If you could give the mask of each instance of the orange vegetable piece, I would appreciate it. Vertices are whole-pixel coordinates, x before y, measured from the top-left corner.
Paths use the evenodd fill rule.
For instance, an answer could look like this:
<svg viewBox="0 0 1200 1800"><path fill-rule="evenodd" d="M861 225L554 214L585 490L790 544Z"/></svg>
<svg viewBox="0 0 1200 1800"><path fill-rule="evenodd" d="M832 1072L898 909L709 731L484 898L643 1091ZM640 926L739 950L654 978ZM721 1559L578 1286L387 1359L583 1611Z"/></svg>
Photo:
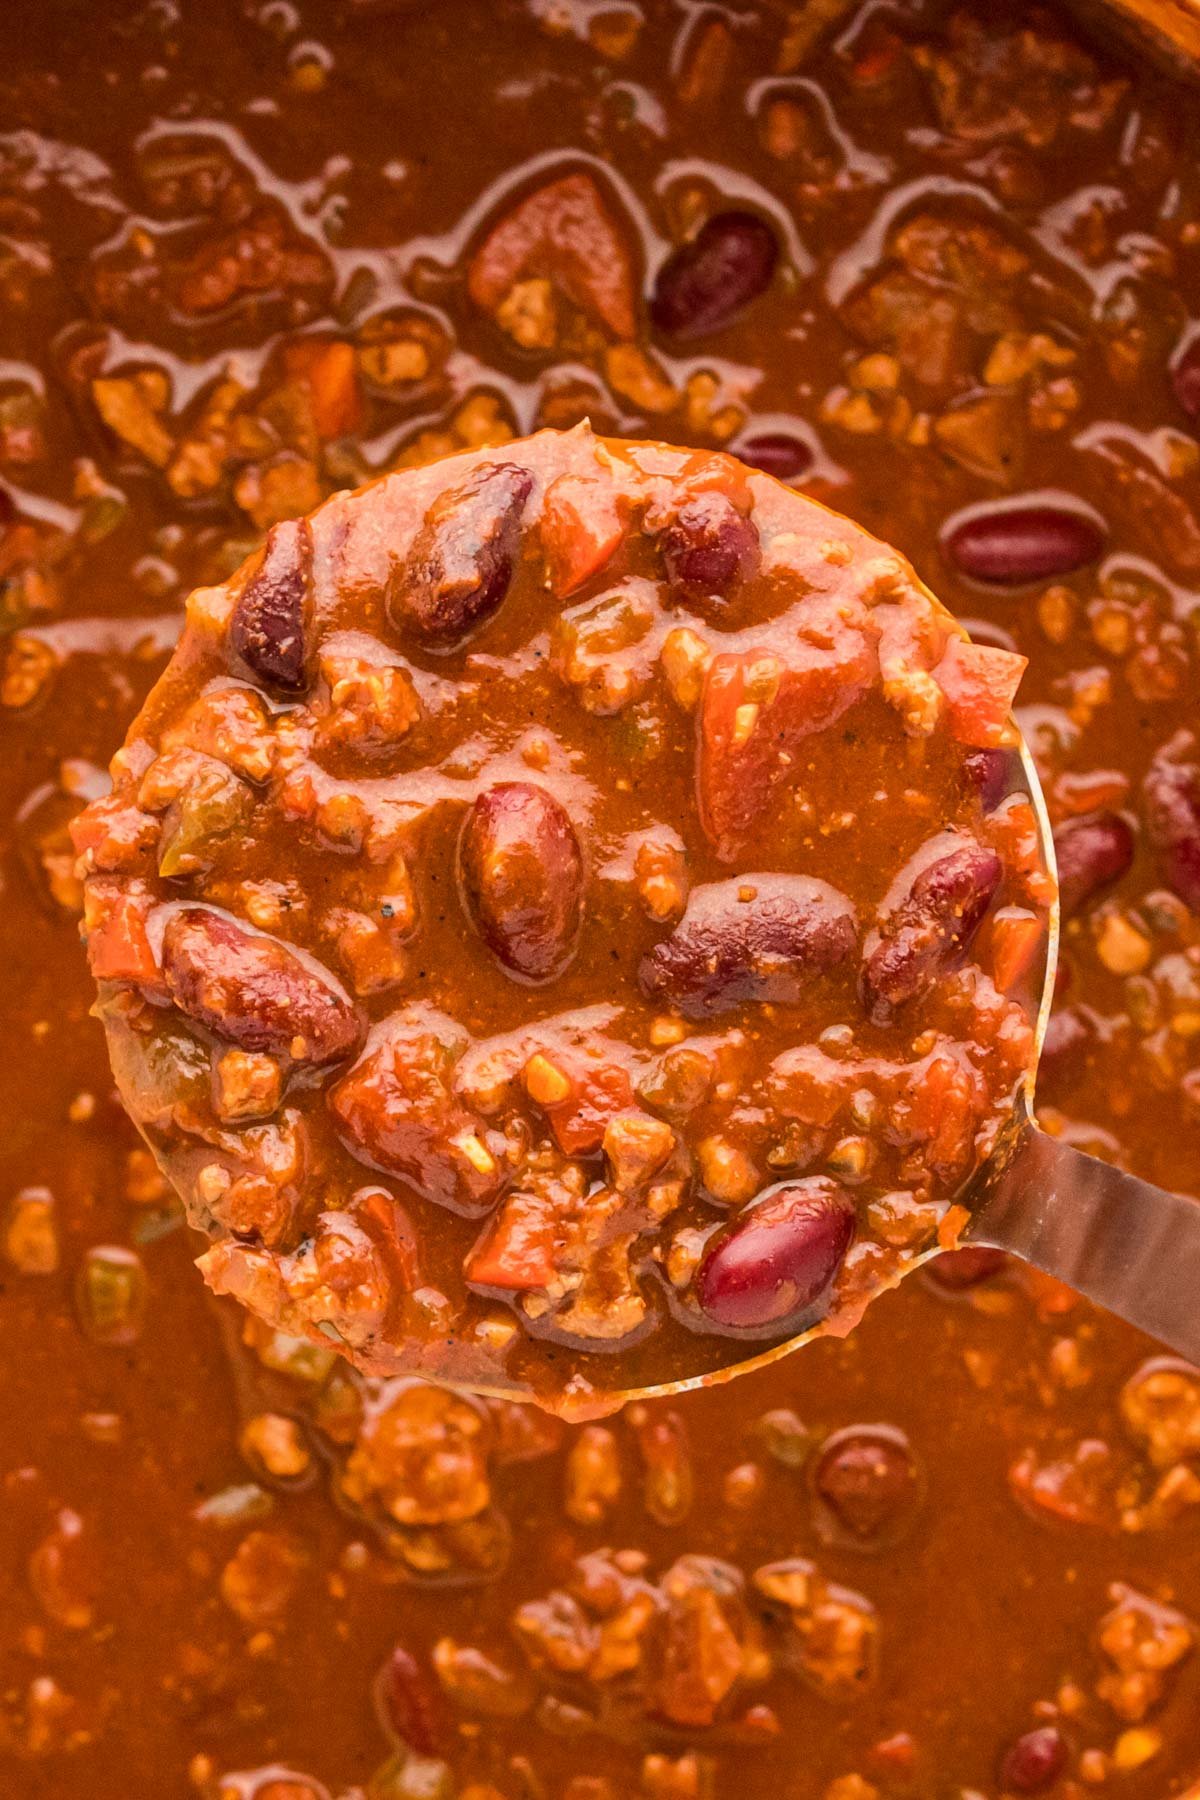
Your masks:
<svg viewBox="0 0 1200 1800"><path fill-rule="evenodd" d="M1033 913L1018 907L1005 907L998 910L993 919L991 929L991 954L994 983L1000 992L1010 993L1030 966L1042 937L1042 923Z"/></svg>
<svg viewBox="0 0 1200 1800"><path fill-rule="evenodd" d="M534 275L552 279L568 299L623 341L636 335L635 280L627 234L621 230L596 182L588 175L575 172L530 193L496 224L472 259L468 273L468 290L474 303L493 314L517 281Z"/></svg>
<svg viewBox="0 0 1200 1800"><path fill-rule="evenodd" d="M1016 734L1010 718L1013 701L1029 659L995 647L976 644L965 638L953 637L932 673L945 697L951 731L959 741L980 748L1001 748L1016 742Z"/></svg>
<svg viewBox="0 0 1200 1800"><path fill-rule="evenodd" d="M582 1068L572 1067L573 1093L570 1099L544 1109L559 1147L568 1155L592 1153L601 1147L606 1127L611 1119L634 1104L633 1090L626 1070L617 1064L601 1064Z"/></svg>
<svg viewBox="0 0 1200 1800"><path fill-rule="evenodd" d="M291 378L302 382L308 387L315 429L323 442L349 435L361 427L364 417L363 401L358 381L355 352L352 345L341 340L302 339L287 346L284 353L285 368Z"/></svg>
<svg viewBox="0 0 1200 1800"><path fill-rule="evenodd" d="M508 1199L466 1260L465 1273L468 1281L484 1286L517 1290L545 1287L555 1274L555 1230L553 1217L543 1202L518 1192Z"/></svg>
<svg viewBox="0 0 1200 1800"><path fill-rule="evenodd" d="M606 482L568 473L552 482L546 492L541 523L541 539L555 590L560 596L570 595L608 563L625 536L625 523L618 497Z"/></svg>
<svg viewBox="0 0 1200 1800"><path fill-rule="evenodd" d="M162 989L163 981L146 932L146 918L151 903L148 896L136 896L122 892L116 883L101 882L93 879L88 888L85 927L89 965L95 979L133 982Z"/></svg>

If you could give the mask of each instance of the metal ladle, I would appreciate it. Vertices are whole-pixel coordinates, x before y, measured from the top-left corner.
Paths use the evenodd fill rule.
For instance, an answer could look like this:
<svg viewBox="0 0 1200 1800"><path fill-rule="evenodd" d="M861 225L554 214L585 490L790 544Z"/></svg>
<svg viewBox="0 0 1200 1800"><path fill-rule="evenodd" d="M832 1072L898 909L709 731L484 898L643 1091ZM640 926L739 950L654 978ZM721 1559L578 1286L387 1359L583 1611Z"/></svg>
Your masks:
<svg viewBox="0 0 1200 1800"><path fill-rule="evenodd" d="M1005 1250L1034 1265L1191 1360L1200 1363L1200 1203L1164 1190L1040 1130L1033 1119L1034 1059L1012 1125L962 1198L972 1215L960 1243ZM1053 839L1037 771L1024 740L1020 754L1038 824L1041 851L1047 868L1055 868ZM1054 990L1059 936L1057 904L1051 922L1035 1043L1040 1058Z"/></svg>

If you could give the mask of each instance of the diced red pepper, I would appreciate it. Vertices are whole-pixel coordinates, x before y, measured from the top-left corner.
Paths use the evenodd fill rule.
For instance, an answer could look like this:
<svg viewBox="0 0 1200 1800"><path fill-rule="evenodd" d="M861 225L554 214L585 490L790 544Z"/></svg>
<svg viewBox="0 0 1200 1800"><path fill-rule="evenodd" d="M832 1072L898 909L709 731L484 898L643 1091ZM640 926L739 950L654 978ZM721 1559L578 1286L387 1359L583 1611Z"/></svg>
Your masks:
<svg viewBox="0 0 1200 1800"><path fill-rule="evenodd" d="M592 1153L601 1147L605 1130L611 1119L634 1104L634 1095L627 1072L618 1064L602 1064L572 1068L573 1092L569 1099L544 1109L559 1147L568 1155Z"/></svg>
<svg viewBox="0 0 1200 1800"><path fill-rule="evenodd" d="M115 883L93 882L87 888L85 926L89 965L95 979L132 982L151 988L162 988L162 977L150 945L146 929L146 919L152 903L149 896L124 894Z"/></svg>
<svg viewBox="0 0 1200 1800"><path fill-rule="evenodd" d="M1043 935L1042 922L1032 913L1020 907L1003 907L995 914L991 926L991 959L995 986L1003 993L1010 993L1030 966Z"/></svg>
<svg viewBox="0 0 1200 1800"><path fill-rule="evenodd" d="M607 564L625 537L625 524L617 495L605 481L568 473L556 479L546 491L541 524L541 539L555 592L559 597L569 595Z"/></svg>
<svg viewBox="0 0 1200 1800"><path fill-rule="evenodd" d="M954 636L932 674L945 695L949 727L958 741L980 748L1000 748L1016 742L1016 733L1010 717L1013 701L1029 659L1014 653Z"/></svg>
<svg viewBox="0 0 1200 1800"><path fill-rule="evenodd" d="M362 1226L379 1250L386 1264L393 1291L411 1292L420 1281L417 1241L408 1214L394 1196L379 1188L359 1190L350 1203L350 1215ZM341 1280L325 1276L334 1291L342 1291L354 1285L349 1268L343 1270Z"/></svg>
<svg viewBox="0 0 1200 1800"><path fill-rule="evenodd" d="M812 618L813 641L798 641L781 654L761 649L717 656L709 670L701 708L698 751L698 782L701 816L707 834L722 858L728 859L763 816L779 788L798 778L802 766L795 752L806 737L831 725L864 694L874 672L870 648L861 632L846 625L832 607L824 619ZM778 686L763 678L773 661L778 665Z"/></svg>
<svg viewBox="0 0 1200 1800"><path fill-rule="evenodd" d="M89 856L89 867L109 871L127 869L137 864L143 852L156 843L159 833L159 821L122 797L111 794L94 801L70 820L69 829L73 845L78 854Z"/></svg>
<svg viewBox="0 0 1200 1800"><path fill-rule="evenodd" d="M469 1282L488 1287L519 1290L545 1287L555 1275L555 1229L553 1217L544 1202L531 1196L518 1193L508 1199L466 1260L465 1275Z"/></svg>
<svg viewBox="0 0 1200 1800"><path fill-rule="evenodd" d="M355 352L352 345L343 341L306 338L288 345L284 352L284 365L290 377L304 383L309 391L314 426L320 439L325 442L351 434L361 427L364 417L363 401L358 379Z"/></svg>

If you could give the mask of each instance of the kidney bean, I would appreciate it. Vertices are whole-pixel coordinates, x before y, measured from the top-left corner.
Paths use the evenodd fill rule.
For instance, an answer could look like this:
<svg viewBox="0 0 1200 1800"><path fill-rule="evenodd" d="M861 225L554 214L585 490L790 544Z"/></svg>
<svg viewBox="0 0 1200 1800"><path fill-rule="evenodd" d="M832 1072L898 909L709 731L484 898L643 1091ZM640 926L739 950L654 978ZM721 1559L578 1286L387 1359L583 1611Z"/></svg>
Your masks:
<svg viewBox="0 0 1200 1800"><path fill-rule="evenodd" d="M928 864L917 873L903 899L868 938L862 972L862 998L874 1023L888 1023L893 1009L926 992L939 977L957 965L966 954L999 887L1003 872L1000 858L988 848L972 842Z"/></svg>
<svg viewBox="0 0 1200 1800"><path fill-rule="evenodd" d="M533 485L530 473L514 464L492 463L478 468L460 485L441 495L431 508L415 540L407 566L392 583L389 603L393 620L399 625L411 625L432 647L451 648L496 613L508 592L519 550L522 516Z"/></svg>
<svg viewBox="0 0 1200 1800"><path fill-rule="evenodd" d="M1067 1745L1056 1727L1048 1725L1032 1729L1015 1740L1003 1757L1000 1768L1000 1782L1004 1789L1023 1794L1037 1793L1051 1786L1061 1774L1067 1759Z"/></svg>
<svg viewBox="0 0 1200 1800"><path fill-rule="evenodd" d="M678 927L642 959L638 979L645 995L678 1008L689 1019L705 1019L754 1000L794 1004L808 984L849 957L858 937L853 903L828 884L806 876L750 875L694 889Z"/></svg>
<svg viewBox="0 0 1200 1800"><path fill-rule="evenodd" d="M311 601L312 539L307 519L277 523L268 534L262 562L247 582L237 602L230 625L230 639L234 649L258 681L287 695L302 693L308 685L308 642Z"/></svg>
<svg viewBox="0 0 1200 1800"><path fill-rule="evenodd" d="M434 1755L440 1735L437 1693L411 1653L404 1646L396 1644L380 1671L376 1686L377 1697L385 1728L403 1744L420 1756Z"/></svg>
<svg viewBox="0 0 1200 1800"><path fill-rule="evenodd" d="M574 827L563 806L541 786L509 781L480 794L468 815L460 842L460 873L467 909L480 935L508 971L531 981L545 981L561 972L573 953L581 919L584 882L584 859Z"/></svg>
<svg viewBox="0 0 1200 1800"><path fill-rule="evenodd" d="M1196 734L1182 730L1153 759L1143 784L1143 798L1149 836L1157 851L1164 880L1193 911L1200 914L1200 758Z"/></svg>
<svg viewBox="0 0 1200 1800"><path fill-rule="evenodd" d="M810 447L801 439L784 432L764 432L744 439L734 446L734 453L745 463L786 483L794 483L807 474L814 460Z"/></svg>
<svg viewBox="0 0 1200 1800"><path fill-rule="evenodd" d="M360 1014L332 975L276 939L243 928L230 918L209 909L194 907L175 912L164 929L161 966L168 991L177 1009L221 1038L245 1049L289 1056L293 1061L322 1064L346 1058L356 1050L362 1034Z"/></svg>
<svg viewBox="0 0 1200 1800"><path fill-rule="evenodd" d="M984 1246L968 1245L940 1255L929 1264L926 1273L938 1286L955 1291L973 1287L999 1273L1007 1265L1004 1251Z"/></svg>
<svg viewBox="0 0 1200 1800"><path fill-rule="evenodd" d="M1014 586L1065 575L1095 562L1102 553L1105 538L1098 524L1084 512L1045 501L1014 506L1002 506L976 513L951 525L944 536L944 547L951 562L966 576L987 584Z"/></svg>
<svg viewBox="0 0 1200 1800"><path fill-rule="evenodd" d="M757 214L738 210L713 215L693 238L675 249L659 269L650 303L651 320L660 332L683 341L699 338L728 324L769 286L778 258L778 244L773 229Z"/></svg>
<svg viewBox="0 0 1200 1800"><path fill-rule="evenodd" d="M1193 423L1200 423L1200 334L1196 334L1175 361L1171 370L1171 379L1174 392L1180 406Z"/></svg>
<svg viewBox="0 0 1200 1800"><path fill-rule="evenodd" d="M923 1498L923 1477L905 1434L888 1426L853 1427L834 1433L825 1443L811 1470L812 1489L817 1505L817 1526L825 1538L862 1548L879 1549L895 1545L913 1525Z"/></svg>
<svg viewBox="0 0 1200 1800"><path fill-rule="evenodd" d="M855 1235L856 1217L850 1196L834 1182L815 1176L775 1190L741 1214L734 1225L721 1235L700 1266L696 1286L697 1299L705 1315L719 1326L731 1329L759 1329L811 1311L829 1290Z"/></svg>
<svg viewBox="0 0 1200 1800"><path fill-rule="evenodd" d="M1072 915L1101 889L1124 875L1132 864L1135 841L1131 827L1121 815L1103 809L1089 815L1068 820L1056 828L1054 834L1061 907L1064 918Z"/></svg>
<svg viewBox="0 0 1200 1800"><path fill-rule="evenodd" d="M963 769L967 782L978 794L983 812L991 812L1010 789L1010 771L1013 759L1010 752L1000 749L974 749L963 756Z"/></svg>
<svg viewBox="0 0 1200 1800"><path fill-rule="evenodd" d="M719 615L740 582L752 577L759 563L760 547L756 528L724 494L708 491L686 501L658 537L670 586L707 611L714 601Z"/></svg>

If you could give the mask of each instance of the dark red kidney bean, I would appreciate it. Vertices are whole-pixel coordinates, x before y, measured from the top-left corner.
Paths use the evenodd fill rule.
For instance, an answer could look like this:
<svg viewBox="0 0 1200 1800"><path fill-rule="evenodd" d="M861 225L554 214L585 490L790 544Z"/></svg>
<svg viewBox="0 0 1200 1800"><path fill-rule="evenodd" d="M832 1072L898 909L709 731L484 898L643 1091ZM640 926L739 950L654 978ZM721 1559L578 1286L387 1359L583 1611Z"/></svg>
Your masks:
<svg viewBox="0 0 1200 1800"><path fill-rule="evenodd" d="M1157 852L1164 880L1193 912L1200 913L1200 753L1195 733L1182 730L1154 757L1143 783L1143 798L1148 834Z"/></svg>
<svg viewBox="0 0 1200 1800"><path fill-rule="evenodd" d="M1073 1005L1055 1009L1048 1022L1040 1059L1040 1068L1045 1074L1052 1075L1056 1070L1068 1070L1092 1042L1093 1032L1086 1018Z"/></svg>
<svg viewBox="0 0 1200 1800"><path fill-rule="evenodd" d="M723 493L711 492L697 495L684 503L658 536L670 586L705 610L715 601L719 613L740 583L753 575L760 559L760 544L756 528Z"/></svg>
<svg viewBox="0 0 1200 1800"><path fill-rule="evenodd" d="M939 977L957 965L965 956L999 887L1003 871L1000 859L992 849L972 842L926 865L915 877L906 896L868 938L862 972L862 996L873 1022L887 1024L893 1009L925 993Z"/></svg>
<svg viewBox="0 0 1200 1800"><path fill-rule="evenodd" d="M187 1017L240 1048L288 1057L297 1062L324 1064L347 1057L356 1050L363 1034L360 1014L332 975L278 940L242 928L237 922L207 908L187 908L172 915L163 934L162 969L168 992L176 1007Z"/></svg>
<svg viewBox="0 0 1200 1800"><path fill-rule="evenodd" d="M530 473L514 464L492 463L475 470L462 484L438 497L413 544L407 567L392 579L389 608L395 623L412 625L431 646L448 650L496 613L508 593L519 551L522 516L533 485Z"/></svg>
<svg viewBox="0 0 1200 1800"><path fill-rule="evenodd" d="M708 1018L750 1002L796 1003L806 986L851 956L858 938L853 903L828 884L808 877L752 874L694 889L677 928L642 959L638 978L645 996L675 1007L691 1020Z"/></svg>
<svg viewBox="0 0 1200 1800"><path fill-rule="evenodd" d="M1068 918L1103 888L1123 876L1131 866L1134 853L1134 837L1129 823L1120 815L1107 810L1100 811L1066 821L1054 829L1054 838L1062 913Z"/></svg>
<svg viewBox="0 0 1200 1800"><path fill-rule="evenodd" d="M1171 378L1174 392L1180 406L1193 423L1200 423L1200 333L1196 333L1172 365Z"/></svg>
<svg viewBox="0 0 1200 1800"><path fill-rule="evenodd" d="M926 1273L938 1286L956 1291L973 1287L999 1273L1006 1266L1007 1258L1003 1251L985 1246L968 1245L939 1255L929 1264Z"/></svg>
<svg viewBox="0 0 1200 1800"><path fill-rule="evenodd" d="M230 625L230 639L234 649L256 679L268 687L289 695L299 694L308 687L312 557L312 536L307 519L277 523L268 534L262 561L245 586L237 602Z"/></svg>
<svg viewBox="0 0 1200 1800"><path fill-rule="evenodd" d="M817 1505L817 1526L823 1537L863 1548L885 1548L899 1542L914 1522L922 1502L924 1485L921 1471L907 1438L898 1430L886 1426L854 1427L837 1432L827 1439L811 1468L810 1480Z"/></svg>
<svg viewBox="0 0 1200 1800"><path fill-rule="evenodd" d="M1023 1794L1037 1793L1051 1786L1063 1771L1067 1760L1067 1746L1060 1732L1052 1725L1032 1729L1015 1740L1002 1758L999 1774L1003 1789Z"/></svg>
<svg viewBox="0 0 1200 1800"><path fill-rule="evenodd" d="M812 450L803 440L784 432L766 432L752 435L733 446L734 453L745 463L786 483L798 482L811 468L814 460Z"/></svg>
<svg viewBox="0 0 1200 1800"><path fill-rule="evenodd" d="M950 561L965 575L983 583L1014 586L1065 575L1097 561L1104 548L1104 535L1097 523L1086 513L1044 502L979 511L948 528L943 543Z"/></svg>
<svg viewBox="0 0 1200 1800"><path fill-rule="evenodd" d="M479 795L466 819L460 843L460 875L466 907L481 937L509 972L536 982L546 981L561 972L573 954L581 921L584 883L584 863L579 841L565 808L543 788L529 783L502 783Z"/></svg>
<svg viewBox="0 0 1200 1800"><path fill-rule="evenodd" d="M696 1280L696 1297L705 1317L726 1330L759 1329L809 1313L828 1292L853 1241L857 1221L853 1204L845 1190L825 1178L813 1177L776 1190L742 1213L702 1261Z"/></svg>
<svg viewBox="0 0 1200 1800"><path fill-rule="evenodd" d="M769 286L779 256L775 232L765 220L753 213L736 210L713 215L693 238L676 248L659 268L650 302L651 321L661 333L685 341L699 338L728 324Z"/></svg>
<svg viewBox="0 0 1200 1800"><path fill-rule="evenodd" d="M437 1701L433 1687L410 1652L401 1645L396 1644L379 1673L376 1690L385 1729L417 1755L430 1756L435 1753L440 1737Z"/></svg>
<svg viewBox="0 0 1200 1800"><path fill-rule="evenodd" d="M967 782L977 792L983 811L990 812L1012 787L1010 772L1013 760L1011 753L1001 749L977 749L966 752L963 759L963 769Z"/></svg>

